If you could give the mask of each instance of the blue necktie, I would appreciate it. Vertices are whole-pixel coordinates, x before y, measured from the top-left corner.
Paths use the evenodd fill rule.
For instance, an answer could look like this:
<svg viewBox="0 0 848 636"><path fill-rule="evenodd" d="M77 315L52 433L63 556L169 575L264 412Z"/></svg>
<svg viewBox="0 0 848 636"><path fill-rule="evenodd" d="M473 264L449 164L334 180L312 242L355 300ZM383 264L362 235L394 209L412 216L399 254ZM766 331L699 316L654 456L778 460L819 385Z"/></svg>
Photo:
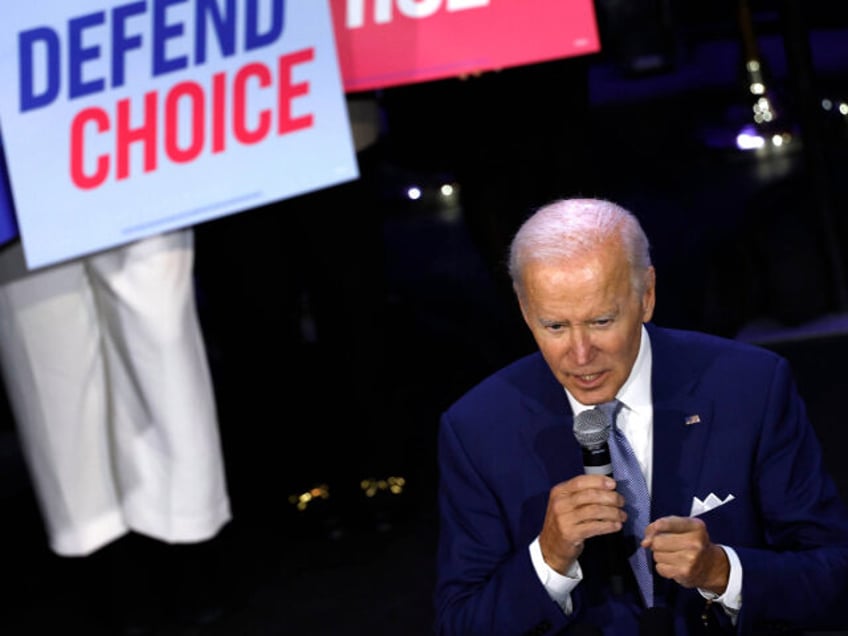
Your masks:
<svg viewBox="0 0 848 636"><path fill-rule="evenodd" d="M625 499L625 509L629 517L624 526L624 536L632 537L636 549L628 558L647 608L653 606L653 580L649 556L646 550L639 545L649 521L650 513L650 497L645 480L636 457L624 434L617 425L617 414L623 405L617 399L597 406L611 419L611 427L609 443L614 477L617 483L617 489Z"/></svg>

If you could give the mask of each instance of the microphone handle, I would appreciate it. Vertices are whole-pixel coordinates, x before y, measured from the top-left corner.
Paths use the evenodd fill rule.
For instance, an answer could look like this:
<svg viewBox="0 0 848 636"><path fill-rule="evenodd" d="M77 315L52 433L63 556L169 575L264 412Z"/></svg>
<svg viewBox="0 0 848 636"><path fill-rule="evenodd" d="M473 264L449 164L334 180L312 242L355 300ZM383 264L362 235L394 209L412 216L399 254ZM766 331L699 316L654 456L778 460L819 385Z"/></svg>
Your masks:
<svg viewBox="0 0 848 636"><path fill-rule="evenodd" d="M598 549L605 553L606 559L607 574L613 594L619 595L624 594L626 569L628 565L626 552L624 548L624 539L622 531L616 533L594 537ZM608 444L604 443L594 446L582 446L584 469L585 474L601 474L613 477L611 458Z"/></svg>
<svg viewBox="0 0 848 636"><path fill-rule="evenodd" d="M612 477L613 475L611 456L608 444L604 443L596 446L582 446L582 454L585 474L600 474Z"/></svg>
<svg viewBox="0 0 848 636"><path fill-rule="evenodd" d="M625 590L626 569L629 565L627 559L624 548L624 539L621 531L612 534L600 535L593 538L596 543L596 548L605 554L605 561L606 573L611 590L614 595L622 595Z"/></svg>

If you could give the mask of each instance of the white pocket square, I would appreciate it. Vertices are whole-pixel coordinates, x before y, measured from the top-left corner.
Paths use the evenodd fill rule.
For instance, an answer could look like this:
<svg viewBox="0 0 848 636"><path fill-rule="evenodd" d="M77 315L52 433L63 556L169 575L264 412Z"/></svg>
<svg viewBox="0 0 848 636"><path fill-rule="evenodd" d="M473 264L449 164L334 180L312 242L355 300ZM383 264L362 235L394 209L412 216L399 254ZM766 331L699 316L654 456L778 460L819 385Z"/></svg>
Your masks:
<svg viewBox="0 0 848 636"><path fill-rule="evenodd" d="M693 497L690 516L695 517L712 510L731 501L735 498L734 495L730 494L722 500L713 493L710 493L703 501L697 497Z"/></svg>

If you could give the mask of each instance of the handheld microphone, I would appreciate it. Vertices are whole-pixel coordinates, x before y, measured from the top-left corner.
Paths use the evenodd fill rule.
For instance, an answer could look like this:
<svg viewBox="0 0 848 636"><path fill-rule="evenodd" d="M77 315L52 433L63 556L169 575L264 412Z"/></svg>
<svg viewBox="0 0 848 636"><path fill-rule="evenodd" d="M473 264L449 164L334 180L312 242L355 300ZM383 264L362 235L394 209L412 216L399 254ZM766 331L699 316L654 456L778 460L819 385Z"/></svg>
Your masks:
<svg viewBox="0 0 848 636"><path fill-rule="evenodd" d="M608 442L611 426L607 417L600 411L596 409L591 409L582 412L575 416L573 427L575 437L582 449L584 468L585 474L600 474L613 476L611 457Z"/></svg>
<svg viewBox="0 0 848 636"><path fill-rule="evenodd" d="M600 474L613 477L612 462L608 442L611 425L607 416L597 409L591 409L582 412L574 417L573 431L576 439L581 447L585 474ZM610 584L614 594L622 594L624 590L624 580L627 561L623 533L619 531L613 534L601 535L592 538L607 556L607 565Z"/></svg>

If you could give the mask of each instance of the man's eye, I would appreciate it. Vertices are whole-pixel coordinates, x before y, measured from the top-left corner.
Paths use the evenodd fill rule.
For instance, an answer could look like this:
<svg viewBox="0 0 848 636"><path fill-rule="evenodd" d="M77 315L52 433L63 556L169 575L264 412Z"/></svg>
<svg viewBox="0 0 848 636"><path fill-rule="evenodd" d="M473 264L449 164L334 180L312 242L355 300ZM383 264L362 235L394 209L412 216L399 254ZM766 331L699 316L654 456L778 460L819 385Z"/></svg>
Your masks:
<svg viewBox="0 0 848 636"><path fill-rule="evenodd" d="M594 321L595 326L603 327L608 325L612 323L612 319L608 318L604 318L602 319L598 319Z"/></svg>

